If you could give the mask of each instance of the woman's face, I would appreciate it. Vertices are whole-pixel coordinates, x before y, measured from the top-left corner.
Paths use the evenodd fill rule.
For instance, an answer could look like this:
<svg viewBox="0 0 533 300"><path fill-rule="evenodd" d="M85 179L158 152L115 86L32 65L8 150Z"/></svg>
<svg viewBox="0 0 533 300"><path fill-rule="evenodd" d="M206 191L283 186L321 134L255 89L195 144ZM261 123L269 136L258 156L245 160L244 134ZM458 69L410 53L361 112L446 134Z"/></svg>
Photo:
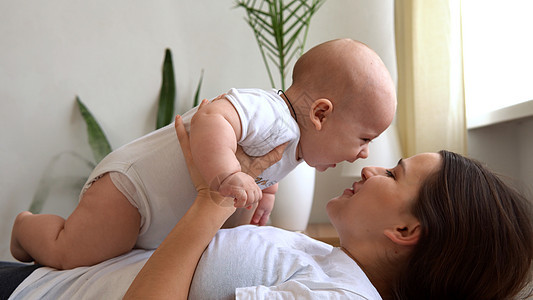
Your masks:
<svg viewBox="0 0 533 300"><path fill-rule="evenodd" d="M339 234L341 243L349 241L360 242L383 237L384 230L397 228L406 222L416 220L409 210L417 195L423 180L438 169L441 164L441 156L436 153L423 153L400 161L397 166L392 169L387 169L379 167L367 167L362 170L360 181L353 184L352 188L346 189L343 194L329 201L327 205L328 216Z"/></svg>

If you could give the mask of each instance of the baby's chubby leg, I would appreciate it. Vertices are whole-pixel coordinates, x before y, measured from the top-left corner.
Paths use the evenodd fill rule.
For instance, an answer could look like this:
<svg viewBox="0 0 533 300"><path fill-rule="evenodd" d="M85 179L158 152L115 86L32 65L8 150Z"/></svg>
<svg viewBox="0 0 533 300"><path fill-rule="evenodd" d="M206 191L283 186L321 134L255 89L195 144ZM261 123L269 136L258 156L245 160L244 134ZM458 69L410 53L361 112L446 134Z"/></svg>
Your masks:
<svg viewBox="0 0 533 300"><path fill-rule="evenodd" d="M105 174L102 178L93 183L90 188L86 191L77 207L67 220L55 215L34 215L28 212L23 212L17 216L13 228L11 242L11 252L14 257L22 261L32 261L59 269L69 269L81 266L93 265L110 258L118 256L131 250L135 244L139 231L141 218L139 212L115 186L111 180L109 174Z"/></svg>

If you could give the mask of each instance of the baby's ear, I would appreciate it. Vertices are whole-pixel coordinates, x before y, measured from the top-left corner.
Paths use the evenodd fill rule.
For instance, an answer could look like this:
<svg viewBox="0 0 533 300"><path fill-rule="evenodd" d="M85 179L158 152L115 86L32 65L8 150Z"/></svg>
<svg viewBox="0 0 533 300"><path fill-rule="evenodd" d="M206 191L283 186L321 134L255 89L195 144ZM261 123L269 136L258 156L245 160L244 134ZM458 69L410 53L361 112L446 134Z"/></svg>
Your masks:
<svg viewBox="0 0 533 300"><path fill-rule="evenodd" d="M311 104L310 113L310 119L316 130L321 130L323 124L331 114L333 110L333 105L331 101L322 97L321 99L316 100Z"/></svg>

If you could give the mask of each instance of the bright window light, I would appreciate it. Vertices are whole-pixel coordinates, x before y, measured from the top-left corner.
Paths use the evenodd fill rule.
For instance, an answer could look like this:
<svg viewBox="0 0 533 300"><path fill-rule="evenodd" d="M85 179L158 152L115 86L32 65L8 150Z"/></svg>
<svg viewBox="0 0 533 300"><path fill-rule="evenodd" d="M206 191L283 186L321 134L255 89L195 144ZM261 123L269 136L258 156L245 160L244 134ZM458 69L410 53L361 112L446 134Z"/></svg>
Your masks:
<svg viewBox="0 0 533 300"><path fill-rule="evenodd" d="M533 12L533 1L515 0L463 0L461 5L462 21L464 71L466 108L467 118L470 118L522 102L533 100L533 20L531 16Z"/></svg>

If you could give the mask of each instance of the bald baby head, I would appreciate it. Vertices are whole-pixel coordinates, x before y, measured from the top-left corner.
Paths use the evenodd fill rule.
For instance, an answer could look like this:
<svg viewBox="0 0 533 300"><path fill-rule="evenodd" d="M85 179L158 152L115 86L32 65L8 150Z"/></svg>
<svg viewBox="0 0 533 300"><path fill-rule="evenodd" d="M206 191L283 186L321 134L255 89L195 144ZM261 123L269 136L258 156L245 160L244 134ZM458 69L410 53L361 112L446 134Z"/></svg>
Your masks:
<svg viewBox="0 0 533 300"><path fill-rule="evenodd" d="M309 165L322 169L333 166L341 160L353 161L358 158L365 158L368 154L368 142L381 134L392 122L396 109L395 87L386 66L375 52L363 43L349 39L338 39L319 44L302 55L295 64L293 71L293 83L286 93L296 108L298 116L302 116L298 121L301 133L300 149L301 155ZM342 145L329 154L331 145Z"/></svg>
<svg viewBox="0 0 533 300"><path fill-rule="evenodd" d="M395 90L391 77L383 62L375 52L363 43L349 39L337 39L320 44L307 51L296 63L293 70L293 87L305 93L313 99L326 98L331 100L334 104L343 106L345 104L350 106L342 108L350 108L354 103L366 105L365 101L374 96L382 96L372 100L393 102L395 107ZM383 95L375 95L377 93Z"/></svg>

